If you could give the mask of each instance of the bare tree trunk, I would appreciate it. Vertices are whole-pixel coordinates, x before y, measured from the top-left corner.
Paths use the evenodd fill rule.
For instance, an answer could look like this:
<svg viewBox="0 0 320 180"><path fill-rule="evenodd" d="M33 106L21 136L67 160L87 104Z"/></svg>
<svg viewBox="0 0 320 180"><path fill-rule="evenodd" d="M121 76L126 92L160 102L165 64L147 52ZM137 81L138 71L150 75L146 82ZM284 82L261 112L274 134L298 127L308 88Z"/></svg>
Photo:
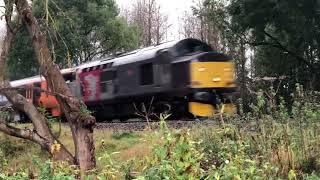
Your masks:
<svg viewBox="0 0 320 180"><path fill-rule="evenodd" d="M0 119L0 131L7 134L32 141L38 144L44 148L49 152L51 152L52 145L57 141L59 144L59 141L55 139L51 131L48 126L46 118L39 112L33 104L29 102L21 95L15 90L12 90L9 81L6 80L5 75L5 66L11 45L13 34L12 30L9 26L11 17L12 9L12 4L6 4L6 12L7 28L5 36L2 45L1 53L0 58L0 90L1 94L5 95L12 104L15 107L21 111L25 112L31 120L34 128L33 130L27 129L19 129L8 125L5 121ZM71 153L61 144L61 149L53 154L55 160L65 160L70 162L74 162L74 159Z"/></svg>
<svg viewBox="0 0 320 180"><path fill-rule="evenodd" d="M66 98L60 97L62 96L57 96L58 101L66 117L71 128L72 133L75 147L75 154L76 160L79 165L81 170L86 171L94 168L96 164L95 159L94 152L93 129L96 121L94 117L81 111L82 108L85 107L83 103L76 98L71 92L69 88L65 82L63 77L60 72L59 68L55 65L53 61L52 56L48 47L45 35L41 33L40 28L36 19L33 15L31 8L26 0L17 0L17 10L26 26L30 35L32 39L33 45L41 70L41 74L46 78L49 87L52 92L59 94L63 94Z"/></svg>

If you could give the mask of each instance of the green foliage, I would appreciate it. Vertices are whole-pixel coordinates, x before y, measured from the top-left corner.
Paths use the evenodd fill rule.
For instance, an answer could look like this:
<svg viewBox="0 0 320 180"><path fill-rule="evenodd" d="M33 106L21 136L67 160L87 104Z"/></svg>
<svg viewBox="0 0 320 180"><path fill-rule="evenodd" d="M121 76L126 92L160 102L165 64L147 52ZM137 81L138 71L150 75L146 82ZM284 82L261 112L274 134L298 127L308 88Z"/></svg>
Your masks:
<svg viewBox="0 0 320 180"><path fill-rule="evenodd" d="M7 175L1 172L0 173L0 180L27 180L29 179L27 173L23 172L19 172L15 173L11 176L7 176Z"/></svg>
<svg viewBox="0 0 320 180"><path fill-rule="evenodd" d="M35 167L39 170L37 178L43 180L74 180L76 179L74 175L72 174L77 174L77 170L71 166L62 162L52 162L49 160L48 160L43 163L41 163L40 159L36 157L33 157L33 163Z"/></svg>
<svg viewBox="0 0 320 180"><path fill-rule="evenodd" d="M320 70L319 51L320 47L319 32L317 27L320 22L319 14L320 2L313 0L308 1L302 0L284 1L264 0L263 2L259 0L202 0L197 7L193 8L195 16L201 21L201 36L202 40L207 41L219 50L233 56L236 63L237 77L238 75L240 86L247 82L246 78L249 72L253 77L257 76L262 77L266 76L270 77L287 76L285 84L287 86L281 90L283 94L294 91L296 82L298 82L308 89L320 90L320 87L316 80L320 78ZM243 93L241 96L243 101L247 99L244 95L246 90L243 85L241 88ZM245 56L249 52L253 52L251 57ZM249 67L247 62L251 60ZM245 106L250 103L242 103ZM209 25L210 29L205 27Z"/></svg>
<svg viewBox="0 0 320 180"><path fill-rule="evenodd" d="M161 118L161 126L158 138L162 140L163 142L154 146L151 157L149 157L145 160L147 161L143 171L137 179L199 179L203 176L203 171L200 167L200 162L203 156L201 150L196 149L197 142L193 141L190 135L190 130L183 130L175 132L168 129L165 122L163 118Z"/></svg>
<svg viewBox="0 0 320 180"><path fill-rule="evenodd" d="M14 80L32 76L38 74L39 72L38 63L37 63L35 54L33 50L31 38L30 38L26 28L25 26L22 26L20 30L16 33L12 40L12 45L9 54L7 63L6 74L7 72L9 80Z"/></svg>
<svg viewBox="0 0 320 180"><path fill-rule="evenodd" d="M132 139L136 140L134 139L138 138L138 135L132 133L126 132L116 132L112 135L112 139L113 138L117 140L126 139Z"/></svg>
<svg viewBox="0 0 320 180"><path fill-rule="evenodd" d="M101 172L96 176L99 177L100 180L115 179L120 178L118 177L122 176L121 167L120 165L115 163L112 159L112 155L118 154L120 152L114 152L110 154L107 152L105 152L102 156L98 158L98 161L102 161L101 162L103 165Z"/></svg>
<svg viewBox="0 0 320 180"><path fill-rule="evenodd" d="M33 157L33 167L38 170L34 172L30 171L32 169L26 170L22 169L16 172L10 173L0 173L0 180L25 180L36 177L40 180L76 180L75 175L79 174L78 173L78 170L72 166L69 166L69 165L62 162L52 162L48 160L43 163L41 161L38 157Z"/></svg>
<svg viewBox="0 0 320 180"><path fill-rule="evenodd" d="M56 37L61 40L58 42L54 42L57 59L67 59L69 54L74 64L90 60L95 57L96 53L101 52L100 54L108 54L119 51L128 50L136 47L137 38L134 29L125 24L123 20L118 17L118 8L116 2L113 0L97 0L80 2L76 0L72 0L67 2L63 0L59 0L49 1L48 6L48 14L45 10L46 8L46 4L43 0L33 1L34 12L37 17L41 18L49 16L49 18L46 22L52 30L52 37Z"/></svg>
<svg viewBox="0 0 320 180"><path fill-rule="evenodd" d="M207 129L203 130L199 138L203 137L203 142L199 145L203 146L205 151L209 153L206 154L206 161L203 162L203 166L208 170L208 174L207 179L265 179L272 176L277 173L277 168L272 166L271 163L267 162L259 161L257 151L253 149L251 139L247 139L248 137L233 126L229 126L224 129L214 132Z"/></svg>
<svg viewBox="0 0 320 180"><path fill-rule="evenodd" d="M136 48L138 44L138 34L136 28L128 25L118 16L119 12L116 2L113 0L97 0L80 2L77 0L68 0L70 1L58 0L46 1L40 0L36 0L32 2L34 16L36 16L43 32L46 33L49 46L53 55L54 60L62 67L70 66L85 62L104 55L108 55L130 50ZM8 72L11 79L19 79L39 73L35 55L32 46L31 40L25 26L22 26L18 33L13 41L13 47L9 57L8 66Z"/></svg>
<svg viewBox="0 0 320 180"><path fill-rule="evenodd" d="M14 112L13 108L9 107L3 107L1 108L0 109L0 119L1 119L7 122L11 122L13 120L13 116Z"/></svg>
<svg viewBox="0 0 320 180"><path fill-rule="evenodd" d="M87 116L93 115L92 114L93 112L88 109L85 105L82 105L80 108L80 112L81 110L82 115Z"/></svg>
<svg viewBox="0 0 320 180"><path fill-rule="evenodd" d="M47 118L47 120L49 127L49 128L53 129L52 128L53 123L58 122L58 119L54 117L47 111L45 107L39 106L38 108L39 112Z"/></svg>
<svg viewBox="0 0 320 180"><path fill-rule="evenodd" d="M7 160L5 154L2 149L1 147L0 150L0 172L4 171L6 168L7 164Z"/></svg>
<svg viewBox="0 0 320 180"><path fill-rule="evenodd" d="M268 98L275 98L275 94L272 87L268 92L259 91L256 102L251 105L253 113L249 113L242 117L242 122L239 123L240 118L236 117L234 122L223 129L218 129L214 131L206 128L199 130L198 138L202 140L201 147L204 148L206 161L203 162L204 169L208 169L209 175L209 179L265 179L270 178L274 179L282 177L290 179L311 178L318 178L318 175L312 172L319 172L319 161L320 157L319 150L320 146L317 142L319 138L319 125L320 115L318 98L320 97L317 92L308 93L304 92L301 85L297 85L296 91L293 95L294 100L292 109L284 105L282 97L279 104L266 98L263 94L269 94Z"/></svg>
<svg viewBox="0 0 320 180"><path fill-rule="evenodd" d="M144 136L135 133L121 132L114 133L109 137L114 141L110 142L106 138L99 141L96 147L99 149L97 154L98 166L85 179L189 179L311 179L320 179L320 145L318 141L320 137L320 114L319 92L307 92L297 83L296 90L292 95L292 107L288 106L281 98L277 98L274 88L270 88L266 91L260 90L255 99L251 105L252 113L243 114L243 116L227 117L223 127L198 125L189 130L185 129L175 130L169 129L164 121L168 116L161 115L160 129L153 132L148 131ZM49 161L45 161L35 158L32 172L37 179L74 179L80 176L77 168L67 164ZM10 156L6 156L7 153L12 154L12 144L2 141L0 148L6 157L4 162L4 173L0 174L0 179L14 178L19 179L28 179L29 174L27 170L17 170L9 177L7 162L10 162ZM146 148L147 145L152 146L151 152L145 153L141 158L119 161L118 157L123 155L122 150L139 143L144 143L137 148ZM142 136L144 141L138 141Z"/></svg>
<svg viewBox="0 0 320 180"><path fill-rule="evenodd" d="M246 36L251 38L251 45L255 48L254 62L257 75L262 76L276 76L285 75L289 77L289 86L294 90L294 83L298 82L309 88L320 88L314 79L319 79L319 55L320 41L318 37L320 32L316 29L320 21L318 11L320 4L318 1L306 1L302 0L284 1L264 0L266 1L252 0L232 0L228 8L232 22L232 26L235 32L251 32Z"/></svg>

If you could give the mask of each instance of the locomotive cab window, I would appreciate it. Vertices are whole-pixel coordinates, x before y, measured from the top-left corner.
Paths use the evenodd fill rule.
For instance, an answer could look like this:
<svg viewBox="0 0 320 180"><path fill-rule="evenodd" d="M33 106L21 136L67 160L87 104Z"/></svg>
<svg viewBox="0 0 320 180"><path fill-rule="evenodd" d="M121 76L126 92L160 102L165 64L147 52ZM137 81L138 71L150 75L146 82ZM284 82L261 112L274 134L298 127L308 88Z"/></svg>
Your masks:
<svg viewBox="0 0 320 180"><path fill-rule="evenodd" d="M140 85L152 85L154 82L153 65L152 63L146 63L148 64L144 64L140 66Z"/></svg>

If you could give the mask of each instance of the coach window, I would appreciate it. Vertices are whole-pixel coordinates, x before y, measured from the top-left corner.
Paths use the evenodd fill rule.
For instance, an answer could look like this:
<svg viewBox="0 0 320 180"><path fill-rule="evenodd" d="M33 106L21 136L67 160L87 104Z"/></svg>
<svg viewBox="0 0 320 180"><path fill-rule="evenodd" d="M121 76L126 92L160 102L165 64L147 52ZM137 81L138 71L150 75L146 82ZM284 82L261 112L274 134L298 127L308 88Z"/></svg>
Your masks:
<svg viewBox="0 0 320 180"><path fill-rule="evenodd" d="M105 71L102 73L101 80L101 89L102 93L108 92L108 84L111 84L114 79L115 81L116 77L116 71Z"/></svg>
<svg viewBox="0 0 320 180"><path fill-rule="evenodd" d="M140 66L140 85L150 85L154 83L153 80L154 80L153 69L153 64L151 63L146 63L148 64L144 64Z"/></svg>
<svg viewBox="0 0 320 180"><path fill-rule="evenodd" d="M64 74L63 77L64 79L67 83L72 82L75 80L75 74L73 73L67 73L69 74Z"/></svg>

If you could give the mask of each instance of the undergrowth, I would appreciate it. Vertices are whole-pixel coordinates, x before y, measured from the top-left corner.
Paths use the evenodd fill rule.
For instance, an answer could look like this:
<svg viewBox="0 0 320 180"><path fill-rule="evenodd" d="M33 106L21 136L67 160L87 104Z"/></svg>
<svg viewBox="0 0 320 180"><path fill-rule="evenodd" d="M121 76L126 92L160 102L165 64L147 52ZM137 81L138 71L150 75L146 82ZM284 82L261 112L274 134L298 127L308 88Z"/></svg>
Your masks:
<svg viewBox="0 0 320 180"><path fill-rule="evenodd" d="M320 169L320 112L319 93L315 92L308 93L304 92L301 86L297 85L297 91L292 94L293 100L292 105L288 106L281 97L277 97L272 88L268 91L268 98L265 97L266 92L261 91L257 94L256 101L250 105L253 112L233 117L224 117L224 126L210 126L196 125L190 129L183 129L177 130L167 128L165 120L168 116L161 115L160 120L160 130L147 131L143 134L129 133L114 133L107 139L96 140L98 168L90 172L84 179L136 179L140 180L157 179L265 179L320 179ZM60 162L42 161L35 157L33 159L33 168L27 169L18 169L14 172L8 172L11 157L7 155L19 151L19 146L4 141L0 146L0 179L28 179L32 177L39 179L79 179L80 173L77 168Z"/></svg>

